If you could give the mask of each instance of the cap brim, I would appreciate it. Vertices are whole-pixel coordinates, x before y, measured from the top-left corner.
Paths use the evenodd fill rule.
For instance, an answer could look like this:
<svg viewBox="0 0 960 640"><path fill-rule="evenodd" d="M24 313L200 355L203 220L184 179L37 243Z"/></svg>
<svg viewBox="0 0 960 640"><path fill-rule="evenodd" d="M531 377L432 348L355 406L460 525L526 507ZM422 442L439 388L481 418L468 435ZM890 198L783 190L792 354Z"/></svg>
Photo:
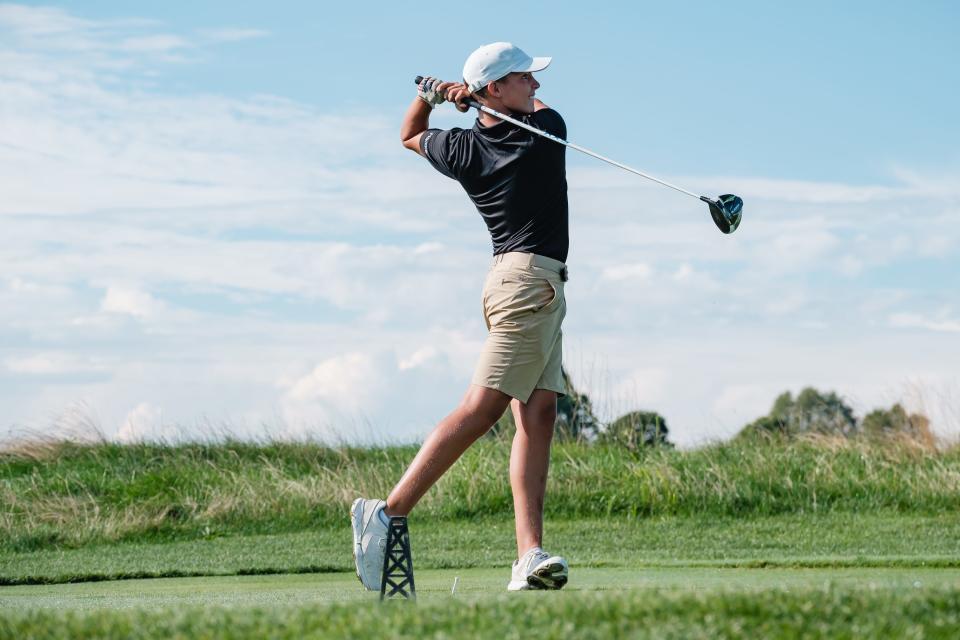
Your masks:
<svg viewBox="0 0 960 640"><path fill-rule="evenodd" d="M517 69L516 72L536 72L545 69L552 62L552 57L533 57L531 64L527 68Z"/></svg>

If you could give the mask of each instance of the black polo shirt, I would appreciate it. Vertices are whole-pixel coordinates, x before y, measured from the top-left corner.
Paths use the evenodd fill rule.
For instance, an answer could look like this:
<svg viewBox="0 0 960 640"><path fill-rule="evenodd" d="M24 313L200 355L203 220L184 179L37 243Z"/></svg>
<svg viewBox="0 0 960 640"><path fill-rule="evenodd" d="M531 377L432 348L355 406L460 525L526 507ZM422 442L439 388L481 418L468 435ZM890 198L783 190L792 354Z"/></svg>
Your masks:
<svg viewBox="0 0 960 640"><path fill-rule="evenodd" d="M478 119L471 130L455 128L449 130L429 129L422 135L420 143L423 154L437 170L460 183L485 221L492 238L494 255L514 251L534 253L566 262L569 244L567 188L565 174L565 146L532 133L504 120L486 128ZM565 139L566 129L564 121L556 111L548 108L529 114L511 114L514 118Z"/></svg>

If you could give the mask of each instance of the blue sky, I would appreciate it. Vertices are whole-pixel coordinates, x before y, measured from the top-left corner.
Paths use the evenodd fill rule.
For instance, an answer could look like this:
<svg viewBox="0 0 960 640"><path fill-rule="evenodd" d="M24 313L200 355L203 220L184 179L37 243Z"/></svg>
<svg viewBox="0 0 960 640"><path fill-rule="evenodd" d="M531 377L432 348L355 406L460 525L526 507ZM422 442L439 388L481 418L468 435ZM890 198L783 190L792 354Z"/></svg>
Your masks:
<svg viewBox="0 0 960 640"><path fill-rule="evenodd" d="M960 96L956 77L958 10L954 4L807 3L784 7L766 3L606 4L585 8L526 3L449 4L411 10L395 4L274 3L252 7L229 4L87 2L0 5L0 170L5 192L0 212L0 397L2 432L65 430L91 422L116 439L199 435L215 428L250 435L360 439L417 439L454 406L467 384L485 333L477 302L491 247L484 226L459 188L398 144L398 129L418 73L456 78L469 51L485 42L509 39L533 55L554 56L538 95L564 115L571 140L698 192L742 194L746 202L744 226L732 237L720 236L698 202L569 151L571 242L565 360L606 419L637 407L662 411L681 445L727 436L767 409L778 392L810 384L839 391L861 412L900 400L931 413L941 434L960 432L960 299L955 282L960 263ZM470 126L473 118L446 107L434 112L435 126Z"/></svg>
<svg viewBox="0 0 960 640"><path fill-rule="evenodd" d="M201 64L171 66L160 72L158 83L173 90L242 96L257 93L281 95L331 110L402 112L412 76L421 73L457 78L466 55L479 44L500 39L515 42L533 55L552 55L556 63L541 75L542 91L568 117L571 138L652 170L874 183L891 181L890 167L901 162L931 170L960 167L960 140L955 115L960 109L960 95L954 67L960 56L960 9L955 3L813 2L784 6L763 2L707 3L603 3L598 6L548 3L485 2L482 10L455 3L435 4L418 16L402 3L299 3L169 2L138 12L131 3L85 1L63 4L80 15L105 19L146 14L179 33L227 25L263 30L270 35L198 54Z"/></svg>

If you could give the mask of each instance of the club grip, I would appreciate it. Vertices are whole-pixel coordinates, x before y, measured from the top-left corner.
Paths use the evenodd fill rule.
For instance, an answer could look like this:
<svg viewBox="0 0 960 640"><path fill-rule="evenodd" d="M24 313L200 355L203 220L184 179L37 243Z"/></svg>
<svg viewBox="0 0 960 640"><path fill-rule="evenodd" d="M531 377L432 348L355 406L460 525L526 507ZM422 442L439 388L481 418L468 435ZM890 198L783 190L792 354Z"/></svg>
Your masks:
<svg viewBox="0 0 960 640"><path fill-rule="evenodd" d="M465 100L466 104L473 108L481 109L481 105L473 100ZM424 77L420 75L415 76L415 84L419 85L423 81Z"/></svg>
<svg viewBox="0 0 960 640"><path fill-rule="evenodd" d="M424 79L424 77L418 74L415 78L415 84L419 85ZM442 80L437 80L438 85L441 81Z"/></svg>

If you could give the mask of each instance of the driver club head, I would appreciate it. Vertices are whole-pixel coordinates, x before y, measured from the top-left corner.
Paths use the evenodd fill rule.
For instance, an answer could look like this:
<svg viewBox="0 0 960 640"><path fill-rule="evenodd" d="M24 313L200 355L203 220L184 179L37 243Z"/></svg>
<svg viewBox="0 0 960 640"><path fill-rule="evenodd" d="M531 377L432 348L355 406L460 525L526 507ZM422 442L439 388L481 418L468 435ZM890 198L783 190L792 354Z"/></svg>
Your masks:
<svg viewBox="0 0 960 640"><path fill-rule="evenodd" d="M743 202L741 198L732 194L719 195L715 201L702 195L700 199L707 203L709 207L711 215L716 225L723 233L728 234L733 233L738 227L741 221L742 215Z"/></svg>

